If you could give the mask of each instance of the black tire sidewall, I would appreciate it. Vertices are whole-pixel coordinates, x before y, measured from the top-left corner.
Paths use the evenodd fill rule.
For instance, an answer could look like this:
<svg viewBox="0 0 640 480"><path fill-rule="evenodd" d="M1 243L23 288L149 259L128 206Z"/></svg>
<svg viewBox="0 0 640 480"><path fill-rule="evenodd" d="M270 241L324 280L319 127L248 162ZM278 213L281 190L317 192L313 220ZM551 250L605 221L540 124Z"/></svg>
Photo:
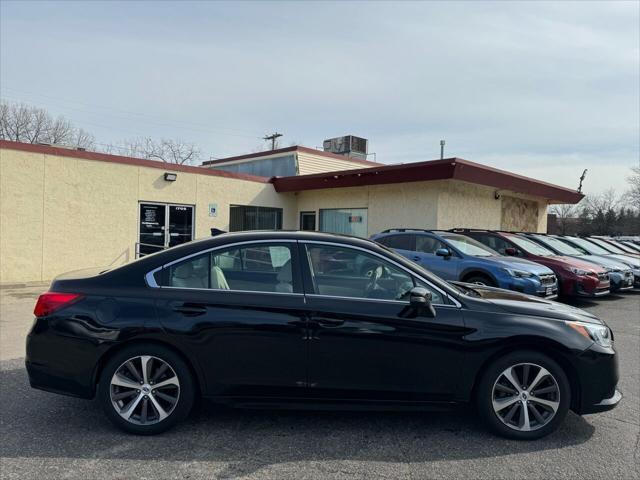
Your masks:
<svg viewBox="0 0 640 480"><path fill-rule="evenodd" d="M484 285L490 287L495 287L496 285L494 281L490 278L489 277L484 275L476 274L477 275L473 275L464 281L466 282L464 283L470 283L472 284L476 282L480 282Z"/></svg>
<svg viewBox="0 0 640 480"><path fill-rule="evenodd" d="M119 428L129 433L141 435L151 435L163 432L171 428L177 423L185 419L189 414L193 406L195 394L194 381L190 370L180 356L170 349L160 345L150 344L137 344L123 349L114 354L107 362L101 373L98 385L97 398L109 420ZM110 398L110 381L117 368L128 359L142 355L148 355L156 357L166 362L172 367L180 382L180 394L178 403L168 417L158 423L147 425L136 425L125 420L115 411Z"/></svg>
<svg viewBox="0 0 640 480"><path fill-rule="evenodd" d="M485 424L498 435L508 438L520 440L534 440L545 436L555 431L565 418L571 404L571 390L569 381L564 371L559 364L547 355L533 351L515 351L507 354L497 359L488 366L478 386L476 393L476 404L477 410ZM492 402L492 394L493 386L499 375L506 369L520 363L531 363L539 365L548 370L555 378L560 390L560 404L554 418L550 422L539 429L528 432L517 431L505 425L497 416L493 409Z"/></svg>

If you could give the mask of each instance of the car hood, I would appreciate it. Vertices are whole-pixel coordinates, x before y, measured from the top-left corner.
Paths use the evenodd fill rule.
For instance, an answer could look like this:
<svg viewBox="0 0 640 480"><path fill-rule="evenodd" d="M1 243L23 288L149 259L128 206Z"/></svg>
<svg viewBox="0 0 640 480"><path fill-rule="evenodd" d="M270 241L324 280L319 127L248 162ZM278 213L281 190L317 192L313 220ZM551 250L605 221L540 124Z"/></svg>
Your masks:
<svg viewBox="0 0 640 480"><path fill-rule="evenodd" d="M597 324L605 323L589 312L571 306L538 297L531 296L511 291L490 287L476 285L466 284L459 282L451 282L455 284L460 284L471 288L479 294L481 299L506 312L530 316L536 316L555 319L565 321L580 321ZM478 297L471 297L477 300Z"/></svg>
<svg viewBox="0 0 640 480"><path fill-rule="evenodd" d="M528 260L514 257L500 256L494 256L490 257L479 257L500 265L504 268L516 269L521 270L539 275L553 274L552 270L545 266Z"/></svg>
<svg viewBox="0 0 640 480"><path fill-rule="evenodd" d="M584 261L596 264L605 267L612 268L610 269L628 270L629 266L621 261L621 260L599 255L584 255L573 257Z"/></svg>
<svg viewBox="0 0 640 480"><path fill-rule="evenodd" d="M567 256L554 255L554 256L545 257L541 257L547 262L560 267L571 267L578 268L583 270L590 271L597 273L604 273L606 272L605 268L595 264L575 257Z"/></svg>
<svg viewBox="0 0 640 480"><path fill-rule="evenodd" d="M615 259L635 269L636 269L640 268L640 259L634 257L621 254L611 254L610 257Z"/></svg>

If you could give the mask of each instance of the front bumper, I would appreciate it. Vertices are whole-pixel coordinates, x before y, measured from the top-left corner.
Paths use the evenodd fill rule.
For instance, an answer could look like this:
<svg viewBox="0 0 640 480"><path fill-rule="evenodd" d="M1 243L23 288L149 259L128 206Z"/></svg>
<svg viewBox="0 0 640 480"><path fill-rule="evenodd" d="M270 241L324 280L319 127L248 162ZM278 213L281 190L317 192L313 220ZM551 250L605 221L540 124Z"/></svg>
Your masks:
<svg viewBox="0 0 640 480"><path fill-rule="evenodd" d="M506 289L523 293L529 295L541 297L547 299L553 299L558 297L558 284L556 280L552 283L541 283L537 278L527 278L509 277L504 279L499 279L499 287Z"/></svg>
<svg viewBox="0 0 640 480"><path fill-rule="evenodd" d="M574 294L577 296L595 298L611 294L611 284L608 275L606 279L607 280L594 278L589 276L585 277L583 276L576 280Z"/></svg>
<svg viewBox="0 0 640 480"><path fill-rule="evenodd" d="M600 412L613 409L618 405L622 397L621 393L617 389L617 384L619 380L619 372L618 357L614 350L601 347L594 343L590 348L573 358L573 362L576 373L576 380L580 389L576 392L578 396L573 399L572 408L577 414L587 414Z"/></svg>
<svg viewBox="0 0 640 480"><path fill-rule="evenodd" d="M612 272L609 274L611 285L611 292L615 292L626 291L630 290L634 288L634 275L630 272Z"/></svg>
<svg viewBox="0 0 640 480"><path fill-rule="evenodd" d="M596 404L591 406L590 413L596 413L611 410L619 404L623 397L622 393L619 390L615 389L613 394L611 397L607 398Z"/></svg>

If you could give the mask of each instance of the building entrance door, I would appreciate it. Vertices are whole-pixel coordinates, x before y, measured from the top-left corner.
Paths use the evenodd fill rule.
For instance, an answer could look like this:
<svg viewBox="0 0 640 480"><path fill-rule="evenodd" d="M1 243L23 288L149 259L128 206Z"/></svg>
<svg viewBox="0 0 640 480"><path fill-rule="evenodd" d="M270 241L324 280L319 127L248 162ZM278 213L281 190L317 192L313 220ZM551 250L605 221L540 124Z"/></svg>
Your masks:
<svg viewBox="0 0 640 480"><path fill-rule="evenodd" d="M193 220L194 206L153 203L140 203L139 228L139 240L136 251L136 257L144 256L183 243L193 240L194 224Z"/></svg>
<svg viewBox="0 0 640 480"><path fill-rule="evenodd" d="M300 230L309 231L316 231L316 212L300 212Z"/></svg>

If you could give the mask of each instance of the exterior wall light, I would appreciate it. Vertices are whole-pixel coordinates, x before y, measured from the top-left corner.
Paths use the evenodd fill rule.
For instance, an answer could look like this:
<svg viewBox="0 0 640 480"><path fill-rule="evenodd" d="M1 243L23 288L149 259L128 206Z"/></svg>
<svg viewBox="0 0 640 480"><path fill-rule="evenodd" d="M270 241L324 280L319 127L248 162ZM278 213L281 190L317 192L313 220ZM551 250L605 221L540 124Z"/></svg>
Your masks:
<svg viewBox="0 0 640 480"><path fill-rule="evenodd" d="M177 173L166 172L165 174L164 172L164 180L169 182L173 182L177 180Z"/></svg>

